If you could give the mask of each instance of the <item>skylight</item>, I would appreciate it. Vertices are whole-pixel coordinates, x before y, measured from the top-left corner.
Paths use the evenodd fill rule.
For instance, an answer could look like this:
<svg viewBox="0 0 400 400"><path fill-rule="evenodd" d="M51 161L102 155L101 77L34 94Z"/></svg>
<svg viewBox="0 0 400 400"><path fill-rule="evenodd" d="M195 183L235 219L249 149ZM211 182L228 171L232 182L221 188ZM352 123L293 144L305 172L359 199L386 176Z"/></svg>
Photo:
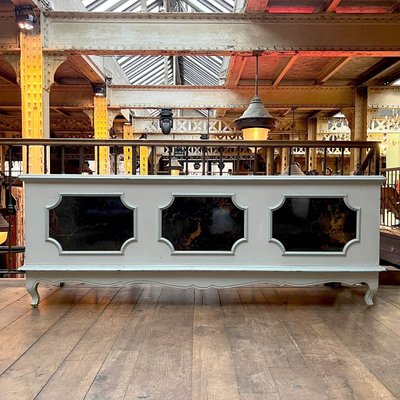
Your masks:
<svg viewBox="0 0 400 400"><path fill-rule="evenodd" d="M222 57L212 56L171 56L167 57L161 56L124 56L116 58L118 62L132 85L173 85L212 86L220 84L219 78L222 64ZM171 2L171 12L193 12L226 13L233 12L235 0L177 0ZM141 0L81 0L88 11L97 12L141 12ZM163 12L163 0L147 0L147 12Z"/></svg>

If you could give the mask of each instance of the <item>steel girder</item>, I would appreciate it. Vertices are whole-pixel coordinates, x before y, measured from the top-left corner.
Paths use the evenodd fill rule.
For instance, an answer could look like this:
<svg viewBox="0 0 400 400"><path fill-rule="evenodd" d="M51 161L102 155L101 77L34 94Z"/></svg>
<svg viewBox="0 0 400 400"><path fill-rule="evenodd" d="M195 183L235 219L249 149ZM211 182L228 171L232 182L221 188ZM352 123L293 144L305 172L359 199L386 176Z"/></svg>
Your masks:
<svg viewBox="0 0 400 400"><path fill-rule="evenodd" d="M400 109L400 86L394 86L390 87L368 87L368 108L385 108Z"/></svg>
<svg viewBox="0 0 400 400"><path fill-rule="evenodd" d="M44 39L44 49L55 51L71 51L76 53L125 55L142 54L180 55L189 54L226 55L259 52L279 52L315 56L396 56L400 55L400 14L366 14L362 15L318 14L243 14L175 13L130 13L44 12L42 19Z"/></svg>
<svg viewBox="0 0 400 400"><path fill-rule="evenodd" d="M233 88L213 87L167 86L156 87L130 86L110 86L109 91L109 108L155 108L208 109L246 109L254 93L254 88L246 86ZM311 109L339 109L354 106L354 91L353 87L303 86L290 87L284 86L276 87L261 87L259 94L265 106L271 108L289 108L293 107Z"/></svg>

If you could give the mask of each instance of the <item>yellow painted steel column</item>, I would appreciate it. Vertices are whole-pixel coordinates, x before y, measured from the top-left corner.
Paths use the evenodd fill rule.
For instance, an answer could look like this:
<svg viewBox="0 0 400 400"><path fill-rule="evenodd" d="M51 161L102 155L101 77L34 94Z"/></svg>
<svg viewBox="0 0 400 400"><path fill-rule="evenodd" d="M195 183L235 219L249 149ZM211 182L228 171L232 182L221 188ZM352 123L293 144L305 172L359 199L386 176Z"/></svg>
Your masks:
<svg viewBox="0 0 400 400"><path fill-rule="evenodd" d="M140 146L140 175L148 175L148 163L149 151L147 146Z"/></svg>
<svg viewBox="0 0 400 400"><path fill-rule="evenodd" d="M42 139L47 136L49 132L45 132L45 120L49 115L49 93L44 90L42 42L41 37L39 33L20 33L20 45L21 49L20 56L20 76L21 98L22 130L22 138L31 138ZM30 146L29 151L29 160L26 150L23 154L23 161L24 169L25 173L29 164L29 173L40 174L45 173L44 168L44 151L42 146Z"/></svg>
<svg viewBox="0 0 400 400"><path fill-rule="evenodd" d="M317 140L317 128L318 124L317 122L317 118L312 118L308 120L308 139L309 141L313 141ZM317 169L317 149L313 148L310 148L308 154L308 160L305 161L308 163L308 171L312 171Z"/></svg>
<svg viewBox="0 0 400 400"><path fill-rule="evenodd" d="M125 147L124 148L124 170L126 175L132 175L132 148L131 146L127 146ZM133 129L132 125L128 124L124 124L123 129L123 138L127 140L132 140L133 138Z"/></svg>
<svg viewBox="0 0 400 400"><path fill-rule="evenodd" d="M95 139L108 139L108 120L107 99L105 96L103 97L94 96L94 135ZM100 175L105 175L109 174L109 148L105 146L100 146L95 154L96 173Z"/></svg>

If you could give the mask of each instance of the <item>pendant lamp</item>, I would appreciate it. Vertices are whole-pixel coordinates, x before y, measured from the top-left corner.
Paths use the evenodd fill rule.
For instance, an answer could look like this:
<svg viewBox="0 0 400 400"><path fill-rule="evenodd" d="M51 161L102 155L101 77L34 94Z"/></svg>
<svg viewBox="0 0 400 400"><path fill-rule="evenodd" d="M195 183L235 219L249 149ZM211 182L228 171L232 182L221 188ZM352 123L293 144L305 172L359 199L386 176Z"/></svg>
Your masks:
<svg viewBox="0 0 400 400"><path fill-rule="evenodd" d="M266 140L268 132L276 127L277 119L271 116L264 106L258 95L258 55L256 55L255 87L255 94L248 107L243 114L243 115L234 121L235 128L242 131L244 140Z"/></svg>

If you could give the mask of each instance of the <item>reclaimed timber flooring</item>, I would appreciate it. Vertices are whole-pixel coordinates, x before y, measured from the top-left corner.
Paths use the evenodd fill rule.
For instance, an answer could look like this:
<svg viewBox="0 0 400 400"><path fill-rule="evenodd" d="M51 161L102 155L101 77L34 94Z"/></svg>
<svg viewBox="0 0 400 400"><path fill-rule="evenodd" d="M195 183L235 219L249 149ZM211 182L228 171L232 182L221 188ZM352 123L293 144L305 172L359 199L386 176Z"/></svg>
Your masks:
<svg viewBox="0 0 400 400"><path fill-rule="evenodd" d="M62 288L44 285L38 286L42 299L38 309L31 309L23 280L10 282L0 280L0 400L80 400L146 399L151 400L250 400L400 399L400 286L380 286L374 306L366 306L363 301L364 288L333 288L322 286L307 288L281 288L262 286L230 289L184 290L146 285L122 288L67 285Z"/></svg>

